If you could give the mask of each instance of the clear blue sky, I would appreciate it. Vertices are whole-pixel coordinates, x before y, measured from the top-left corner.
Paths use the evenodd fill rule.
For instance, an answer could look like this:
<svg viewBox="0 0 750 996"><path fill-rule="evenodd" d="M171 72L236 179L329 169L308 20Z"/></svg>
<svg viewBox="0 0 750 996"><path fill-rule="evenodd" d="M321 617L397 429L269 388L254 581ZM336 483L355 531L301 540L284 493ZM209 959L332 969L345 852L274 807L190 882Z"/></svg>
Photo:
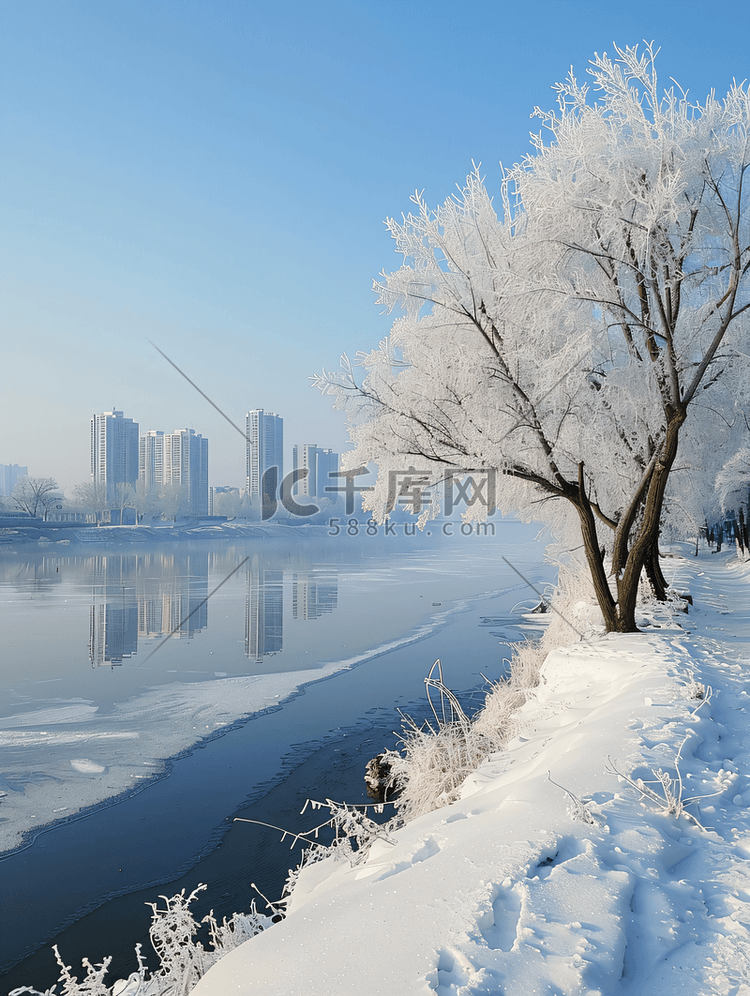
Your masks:
<svg viewBox="0 0 750 996"><path fill-rule="evenodd" d="M53 476L66 488L89 478L88 421L93 413L118 407L147 429L191 426L209 438L212 485L244 482L243 441L147 343L151 338L239 424L249 408L261 407L284 415L286 449L296 442L345 448L344 416L308 386L308 375L380 340L391 321L379 313L370 284L379 271L400 266L382 221L409 209L409 197L418 187L433 204L446 198L477 161L496 190L500 160L510 165L526 154L533 106L552 107L551 85L573 66L580 79L593 53L653 39L662 47L658 65L664 85L673 76L698 100L750 75L750 7L745 0L729 0L715 9L692 0L464 1L427 0L242 2L221 0L0 0L0 187L2 363L0 406L0 463L26 464L32 476Z"/></svg>

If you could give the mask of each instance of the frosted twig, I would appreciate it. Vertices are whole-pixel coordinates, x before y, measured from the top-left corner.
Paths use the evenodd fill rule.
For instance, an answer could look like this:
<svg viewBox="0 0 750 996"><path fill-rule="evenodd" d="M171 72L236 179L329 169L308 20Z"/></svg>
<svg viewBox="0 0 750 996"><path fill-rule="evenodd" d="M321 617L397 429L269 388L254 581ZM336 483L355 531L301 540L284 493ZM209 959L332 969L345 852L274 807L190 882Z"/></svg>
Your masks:
<svg viewBox="0 0 750 996"><path fill-rule="evenodd" d="M607 772L618 776L640 793L641 797L648 800L658 807L661 812L677 818L683 815L703 832L709 832L694 815L688 812L684 807L705 799L715 797L722 794L723 790L715 792L683 799L683 782L679 767L679 750L675 760L675 769L677 777L673 778L661 768L652 771L654 782L661 787L661 795L641 779L633 779L618 769L609 755L607 759L609 764Z"/></svg>
<svg viewBox="0 0 750 996"><path fill-rule="evenodd" d="M698 685L701 691L700 695L694 696L700 699L698 705L691 711L690 716L691 719L695 717L700 709L711 701L713 694L713 688L710 686L706 686Z"/></svg>
<svg viewBox="0 0 750 996"><path fill-rule="evenodd" d="M574 817L589 825L599 825L600 821L595 817L591 811L589 803L585 803L571 791L566 788L552 779L550 771L548 769L547 774L548 781L557 787L566 794L573 804L574 810Z"/></svg>

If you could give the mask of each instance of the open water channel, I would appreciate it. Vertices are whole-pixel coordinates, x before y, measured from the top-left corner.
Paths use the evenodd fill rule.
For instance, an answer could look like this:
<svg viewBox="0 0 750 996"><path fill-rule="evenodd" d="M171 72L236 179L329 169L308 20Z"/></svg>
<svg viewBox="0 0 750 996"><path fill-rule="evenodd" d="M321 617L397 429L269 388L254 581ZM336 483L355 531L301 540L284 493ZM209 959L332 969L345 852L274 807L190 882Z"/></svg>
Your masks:
<svg viewBox="0 0 750 996"><path fill-rule="evenodd" d="M522 637L521 612L539 600L506 560L539 590L555 575L534 538L537 527L497 521L495 537L415 538L398 546L368 536L264 539L237 545L200 543L145 549L47 548L4 552L0 568L0 995L24 984L43 990L57 979L52 942L78 975L83 955L95 962L113 954L110 980L134 971L134 944L146 941L150 914L144 903L206 881L210 887L197 906L200 915L212 908L220 917L249 907L256 886L278 899L288 869L299 861L277 832L232 820L239 815L297 831L314 824L316 814L298 815L305 798L365 801L363 771L367 759L396 742L400 710L419 717L428 715L423 681L436 657L441 659L447 684L460 692L468 710L481 704L483 676L493 681L505 673L506 641Z"/></svg>

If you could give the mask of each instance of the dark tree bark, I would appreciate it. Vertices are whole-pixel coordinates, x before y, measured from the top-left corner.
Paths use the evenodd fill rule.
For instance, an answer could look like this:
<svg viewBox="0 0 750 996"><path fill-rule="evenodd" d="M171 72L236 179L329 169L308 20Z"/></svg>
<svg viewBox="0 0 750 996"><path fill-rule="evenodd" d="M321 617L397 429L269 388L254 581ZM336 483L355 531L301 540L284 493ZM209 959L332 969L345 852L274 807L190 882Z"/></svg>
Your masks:
<svg viewBox="0 0 750 996"><path fill-rule="evenodd" d="M658 548L658 537L657 542L647 556L645 565L646 573L654 595L659 601L666 601L668 584L662 572Z"/></svg>

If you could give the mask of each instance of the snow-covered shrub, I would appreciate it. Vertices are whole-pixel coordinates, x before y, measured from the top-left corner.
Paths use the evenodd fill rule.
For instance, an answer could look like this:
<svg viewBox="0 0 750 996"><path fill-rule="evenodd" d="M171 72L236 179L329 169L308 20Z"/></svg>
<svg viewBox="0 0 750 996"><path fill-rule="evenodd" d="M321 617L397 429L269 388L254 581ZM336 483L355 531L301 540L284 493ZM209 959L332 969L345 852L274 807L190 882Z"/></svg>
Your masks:
<svg viewBox="0 0 750 996"><path fill-rule="evenodd" d="M582 799L564 786L553 780L548 770L547 777L549 782L564 792L569 800L568 815L573 819L584 823L590 826L597 826L601 825L602 821L600 817L598 808L591 799Z"/></svg>
<svg viewBox="0 0 750 996"><path fill-rule="evenodd" d="M60 993L66 996L110 996L111 989L104 984L103 980L112 959L108 956L100 965L92 965L88 959L84 958L82 962L83 967L86 971L86 976L80 983L77 977L71 974L72 966L66 966L60 956L57 946L53 946L55 957L61 971L58 982L64 985ZM13 990L8 996L19 996L27 993L33 996L57 996L57 984L42 993L33 988L24 987Z"/></svg>
<svg viewBox="0 0 750 996"><path fill-rule="evenodd" d="M723 794L726 788L717 775L716 781L721 785L718 791L686 798L684 794L684 784L680 768L682 751L692 732L688 732L678 750L673 762L674 776L660 767L652 770L653 779L646 780L621 771L612 760L608 757L609 766L607 770L637 791L642 799L655 805L658 811L678 819L683 816L700 830L706 833L706 829L695 815L687 810L687 807L703 800Z"/></svg>
<svg viewBox="0 0 750 996"><path fill-rule="evenodd" d="M541 639L513 644L509 678L491 684L481 709L469 719L455 698L442 681L442 672L437 680L432 673L441 665L438 660L426 680L427 689L438 690L441 708L433 707L434 720L419 726L406 716L399 750L385 751L384 760L390 766L392 782L398 785L399 795L395 802L399 820L404 822L455 801L467 776L479 766L489 754L499 750L519 732L518 712L538 684L543 663L553 649L604 633L604 622L596 601L590 577L581 562L571 555L559 565L558 585L551 600L544 599L549 611L544 614L545 629Z"/></svg>
<svg viewBox="0 0 750 996"><path fill-rule="evenodd" d="M312 842L302 853L299 864L294 868L290 868L282 892L281 904L287 904L303 871L313 865L331 856L333 848Z"/></svg>
<svg viewBox="0 0 750 996"><path fill-rule="evenodd" d="M549 650L541 641L524 641L513 646L513 658L509 677L491 685L482 708L471 718L467 717L454 697L440 680L427 677L427 685L440 693L442 707L439 711L433 706L434 720L418 726L410 717L405 717L399 750L386 751L383 758L390 765L392 781L399 786L399 795L395 802L399 821L404 822L453 802L459 797L460 789L467 776L479 766L489 754L502 748L517 732L516 711L525 703L529 691L538 683L540 668Z"/></svg>
<svg viewBox="0 0 750 996"><path fill-rule="evenodd" d="M312 832L316 833L324 827L330 827L334 833L334 840L328 848L320 848L326 856L333 854L338 858L345 858L353 865L361 863L366 857L372 844L378 839L390 841L388 824L379 824L369 816L370 810L381 814L384 810L384 803L363 804L349 805L328 799L323 803L308 799L302 813L309 806L313 809L327 808L331 815L327 821ZM314 857L305 863L311 863L318 858Z"/></svg>
<svg viewBox="0 0 750 996"><path fill-rule="evenodd" d="M138 969L126 980L117 980L110 987L103 981L112 958L107 958L99 965L94 966L85 958L82 963L87 975L79 980L64 963L56 946L54 950L61 972L58 982L43 993L31 987L23 987L12 991L9 996L28 994L32 996L186 996L210 967L224 955L271 924L271 918L257 912L254 901L249 913L236 913L219 924L211 911L202 921L195 921L190 905L206 886L201 884L188 896L183 891L170 898L161 896L166 906L161 910L156 903L152 904L152 922L149 933L152 945L159 959L160 968L150 974L141 953L141 945L136 946ZM204 924L208 928L209 946L205 947L196 937Z"/></svg>
<svg viewBox="0 0 750 996"><path fill-rule="evenodd" d="M494 747L473 730L470 723L450 722L426 723L419 727L409 717L405 717L405 727L401 737L402 751L388 751L385 756L391 765L394 777L402 788L396 803L400 820L405 821L455 801L462 782L481 762Z"/></svg>

